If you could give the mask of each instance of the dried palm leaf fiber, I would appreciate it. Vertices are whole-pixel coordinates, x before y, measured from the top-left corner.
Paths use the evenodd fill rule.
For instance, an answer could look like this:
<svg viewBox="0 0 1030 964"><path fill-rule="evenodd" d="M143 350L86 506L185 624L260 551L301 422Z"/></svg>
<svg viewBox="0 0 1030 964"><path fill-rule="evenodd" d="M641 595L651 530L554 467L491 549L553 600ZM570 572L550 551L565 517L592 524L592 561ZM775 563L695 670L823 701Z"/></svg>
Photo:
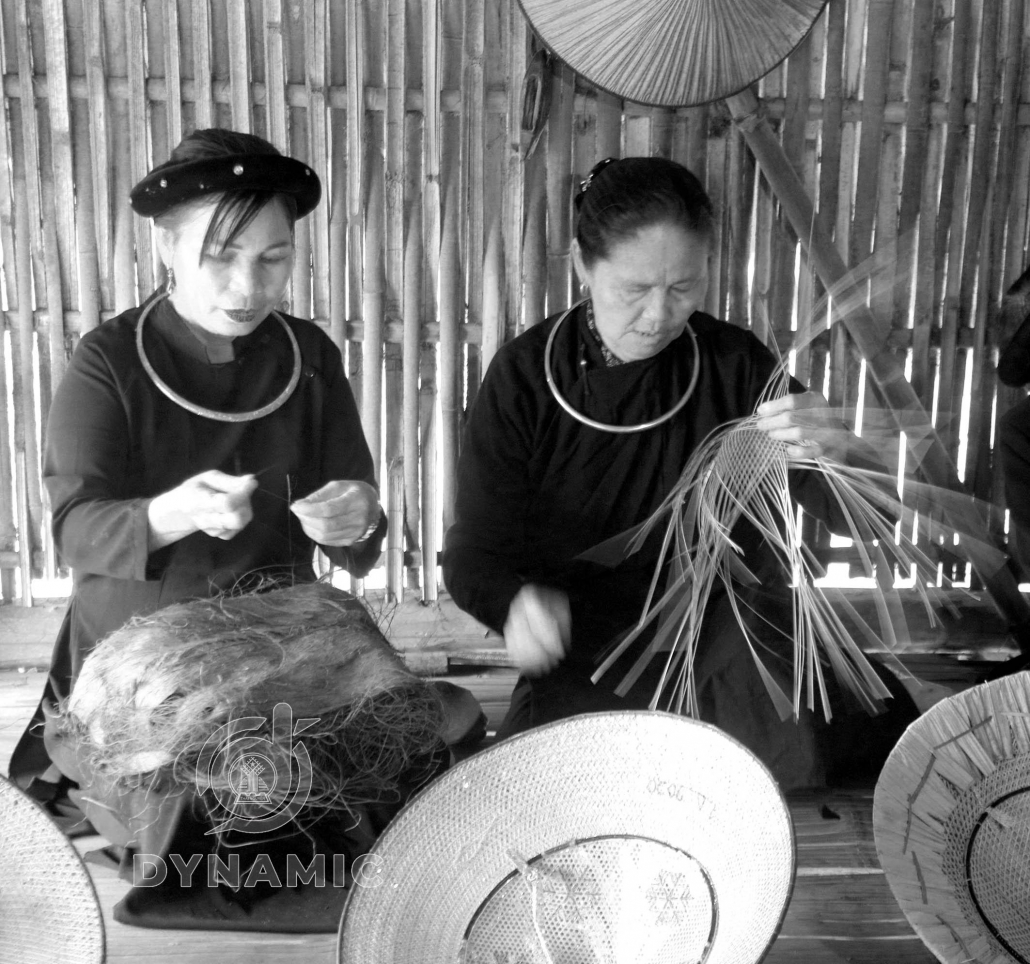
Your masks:
<svg viewBox="0 0 1030 964"><path fill-rule="evenodd" d="M716 585L724 587L757 669L782 719L799 716L802 704L831 718L827 670L831 670L842 691L851 693L872 713L889 693L865 654L872 650L902 678L912 678L895 656L906 638L904 613L894 582L894 570L912 579L933 624L936 607L951 605L939 585L938 567L922 548L926 542L952 540L959 534L981 571L1001 567L1006 557L986 542L984 516L967 496L906 478L899 494L898 476L865 457L860 464L845 464L826 458L800 458L789 455L786 444L772 439L757 427L757 415L724 424L697 448L662 506L643 524L594 548L582 558L610 564L639 549L653 530L664 524L662 550L638 625L614 645L593 677L596 682L646 631L654 634L615 691L624 695L654 659L664 660L664 669L650 706L698 716L694 669L708 601ZM817 585L826 570L802 538L796 504L791 496L788 472L794 468L818 473L845 521L866 576L874 579L876 624L869 624L838 590ZM792 625L779 626L749 602L747 589L759 583L734 537L734 528L743 521L756 529L792 590ZM826 315L826 325L809 324L813 336L873 295L890 289L907 271L892 249L877 256L824 296L813 312L814 319ZM905 450L907 472L914 474L935 428L919 413L879 413L867 451ZM793 648L793 687L788 695L767 667L756 625ZM771 375L761 400L782 396L789 390L788 358ZM842 427L848 413L839 412Z"/></svg>
<svg viewBox="0 0 1030 964"><path fill-rule="evenodd" d="M826 0L519 0L530 22L549 49L592 83L623 98L651 105L679 107L705 103L739 91L769 72L801 42L824 7Z"/></svg>
<svg viewBox="0 0 1030 964"><path fill-rule="evenodd" d="M907 729L885 763L874 792L873 823L877 853L894 896L919 937L941 962L999 964L1030 961L1030 738L1030 674L1021 672L978 686L937 703Z"/></svg>
<svg viewBox="0 0 1030 964"><path fill-rule="evenodd" d="M327 811L348 811L397 796L398 781L439 746L442 712L435 690L407 670L362 604L346 592L318 583L254 594L220 597L177 604L133 621L104 640L87 659L60 721L62 731L79 741L91 771L116 786L132 790L158 784L197 791L228 830L234 820L261 819L302 805L308 818ZM247 772L260 764L266 799L250 801L240 793Z"/></svg>

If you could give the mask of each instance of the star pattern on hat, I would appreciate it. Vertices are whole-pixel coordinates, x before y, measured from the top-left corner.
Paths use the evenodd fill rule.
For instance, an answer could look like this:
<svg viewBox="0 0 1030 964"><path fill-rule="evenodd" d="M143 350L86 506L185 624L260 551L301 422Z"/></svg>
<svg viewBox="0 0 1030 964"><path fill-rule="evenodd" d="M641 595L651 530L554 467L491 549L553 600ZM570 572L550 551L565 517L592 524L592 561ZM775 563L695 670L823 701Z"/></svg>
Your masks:
<svg viewBox="0 0 1030 964"><path fill-rule="evenodd" d="M689 884L685 881L683 874L661 871L657 876L647 892L647 897L651 910L656 912L655 922L660 924L679 923L688 910L691 897Z"/></svg>
<svg viewBox="0 0 1030 964"><path fill-rule="evenodd" d="M600 888L589 867L576 870L566 869L549 874L541 880L539 894L545 918L569 924L577 924L582 922L585 916L596 910L601 894Z"/></svg>

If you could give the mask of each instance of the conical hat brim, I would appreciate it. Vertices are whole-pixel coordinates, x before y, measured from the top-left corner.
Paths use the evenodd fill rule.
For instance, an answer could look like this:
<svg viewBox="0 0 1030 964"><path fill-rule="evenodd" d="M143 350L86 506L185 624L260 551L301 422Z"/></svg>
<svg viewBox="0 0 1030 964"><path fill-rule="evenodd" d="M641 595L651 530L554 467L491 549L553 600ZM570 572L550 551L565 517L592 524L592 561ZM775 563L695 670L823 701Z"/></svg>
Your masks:
<svg viewBox="0 0 1030 964"><path fill-rule="evenodd" d="M801 42L824 7L827 0L520 0L523 10L539 37L557 56L594 85L629 100L654 106L681 107L706 103L738 92L769 72Z"/></svg>
<svg viewBox="0 0 1030 964"><path fill-rule="evenodd" d="M102 914L90 875L74 847L38 805L11 783L0 777L0 921L0 961L22 964L43 964L58 961L64 964L102 964L105 958L105 935Z"/></svg>

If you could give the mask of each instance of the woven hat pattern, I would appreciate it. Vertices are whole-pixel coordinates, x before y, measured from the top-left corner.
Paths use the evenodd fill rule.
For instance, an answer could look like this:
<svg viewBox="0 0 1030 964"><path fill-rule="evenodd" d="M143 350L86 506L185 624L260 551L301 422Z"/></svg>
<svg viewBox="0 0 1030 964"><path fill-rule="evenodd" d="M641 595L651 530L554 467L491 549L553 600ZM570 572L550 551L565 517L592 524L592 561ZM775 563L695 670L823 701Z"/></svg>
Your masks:
<svg viewBox="0 0 1030 964"><path fill-rule="evenodd" d="M910 726L885 764L877 784L873 814L877 850L891 889L911 925L940 961L1007 964L1030 961L1030 919L1025 912L1030 900L1030 674L1019 673L972 689L938 703Z"/></svg>
<svg viewBox="0 0 1030 964"><path fill-rule="evenodd" d="M548 47L587 80L615 94L640 103L667 106L685 106L709 102L741 90L771 70L792 51L805 36L825 4L825 0L519 0L529 20Z"/></svg>
<svg viewBox="0 0 1030 964"><path fill-rule="evenodd" d="M0 961L16 964L100 964L105 958L105 939L102 915L91 878L73 846L50 819L33 801L7 780L0 777Z"/></svg>
<svg viewBox="0 0 1030 964"><path fill-rule="evenodd" d="M713 727L667 713L625 712L584 715L532 730L465 760L423 791L393 820L363 867L340 926L340 962L408 964L454 959L468 964L581 962L585 964L742 963L759 960L778 930L794 879L793 829L785 803L769 772L749 751Z"/></svg>

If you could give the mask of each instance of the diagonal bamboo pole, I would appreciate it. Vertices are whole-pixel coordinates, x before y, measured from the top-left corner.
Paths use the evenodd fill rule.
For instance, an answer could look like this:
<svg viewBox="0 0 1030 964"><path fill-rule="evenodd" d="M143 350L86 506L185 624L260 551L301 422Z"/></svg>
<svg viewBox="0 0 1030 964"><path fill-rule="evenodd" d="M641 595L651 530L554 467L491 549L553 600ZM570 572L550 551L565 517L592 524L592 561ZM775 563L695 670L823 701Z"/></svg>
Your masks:
<svg viewBox="0 0 1030 964"><path fill-rule="evenodd" d="M732 118L741 131L802 245L821 282L828 288L847 276L848 269L829 233L816 215L811 201L762 112L755 92L749 88L726 99ZM844 320L849 332L885 399L895 413L909 412L918 413L929 420L901 365L886 343L889 327L876 318L870 310L864 309L849 314ZM992 572L983 571L977 566L984 585L1001 614L1010 622L1013 635L1024 655L1030 655L1030 607L1020 593L1015 575L1007 566ZM963 493L965 489L948 454L935 435L922 458L921 469L926 482ZM963 522L964 531L989 533L987 520L970 497Z"/></svg>

